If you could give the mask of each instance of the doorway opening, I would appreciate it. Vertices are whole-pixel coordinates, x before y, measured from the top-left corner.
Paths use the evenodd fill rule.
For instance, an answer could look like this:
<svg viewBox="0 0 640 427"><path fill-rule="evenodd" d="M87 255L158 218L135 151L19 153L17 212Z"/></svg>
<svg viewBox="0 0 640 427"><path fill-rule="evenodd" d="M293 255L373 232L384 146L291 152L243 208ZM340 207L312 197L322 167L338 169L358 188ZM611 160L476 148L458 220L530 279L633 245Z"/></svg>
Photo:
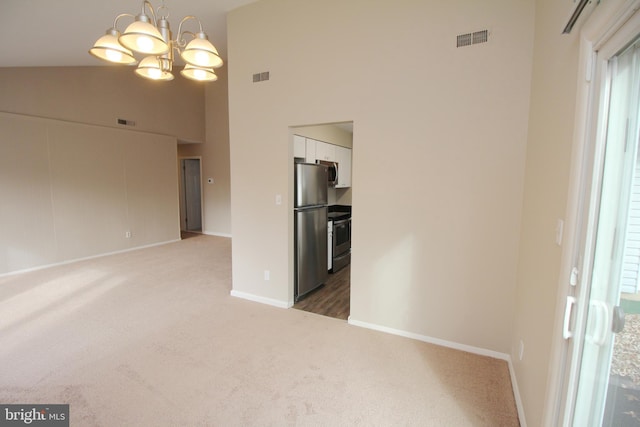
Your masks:
<svg viewBox="0 0 640 427"><path fill-rule="evenodd" d="M202 233L202 196L201 159L198 157L194 158L180 158L180 227L182 232L193 233Z"/></svg>
<svg viewBox="0 0 640 427"><path fill-rule="evenodd" d="M290 127L293 158L291 179L293 199L292 243L292 292L295 302L292 308L343 320L348 320L351 302L352 193L353 122L343 122ZM309 179L296 180L296 175L303 176L303 170L326 167L323 192L326 192L324 220L314 225L314 232L310 233L306 225L304 211L309 209L301 196L299 204L297 196L307 192L305 184ZM313 276L311 285L309 271L314 271L318 265L322 265L323 272ZM313 234L318 238L310 238ZM311 241L318 243L314 246Z"/></svg>

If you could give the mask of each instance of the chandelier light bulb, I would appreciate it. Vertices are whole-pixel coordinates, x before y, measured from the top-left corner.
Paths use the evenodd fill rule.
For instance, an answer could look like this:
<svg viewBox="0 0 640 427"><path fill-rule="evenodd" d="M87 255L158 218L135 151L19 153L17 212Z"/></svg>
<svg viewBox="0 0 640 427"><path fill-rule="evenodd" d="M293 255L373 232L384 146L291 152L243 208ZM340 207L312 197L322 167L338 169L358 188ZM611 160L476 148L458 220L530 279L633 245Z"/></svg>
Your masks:
<svg viewBox="0 0 640 427"><path fill-rule="evenodd" d="M113 62L119 62L121 61L123 56L122 53L116 50L111 49L107 49L105 52L107 59Z"/></svg>
<svg viewBox="0 0 640 427"><path fill-rule="evenodd" d="M158 79L161 77L162 73L160 69L155 68L151 68L148 70L148 74L150 78L154 79Z"/></svg>
<svg viewBox="0 0 640 427"><path fill-rule="evenodd" d="M194 73L194 77L199 80L204 80L206 77L206 73L204 70L200 69L195 69L193 75Z"/></svg>
<svg viewBox="0 0 640 427"><path fill-rule="evenodd" d="M208 53L199 51L195 53L195 62L200 63L207 63L207 62L209 58Z"/></svg>
<svg viewBox="0 0 640 427"><path fill-rule="evenodd" d="M153 42L150 37L144 36L139 36L136 40L136 44L138 48L138 51L143 52L148 52L152 50L153 48Z"/></svg>

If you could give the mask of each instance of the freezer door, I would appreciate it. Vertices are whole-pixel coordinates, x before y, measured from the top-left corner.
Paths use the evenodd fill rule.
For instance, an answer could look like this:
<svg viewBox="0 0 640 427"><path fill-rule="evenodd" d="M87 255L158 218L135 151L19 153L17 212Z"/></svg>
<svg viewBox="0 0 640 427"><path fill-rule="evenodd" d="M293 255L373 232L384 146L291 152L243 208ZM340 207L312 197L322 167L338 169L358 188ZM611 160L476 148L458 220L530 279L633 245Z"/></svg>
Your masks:
<svg viewBox="0 0 640 427"><path fill-rule="evenodd" d="M319 207L319 208L295 210L295 295L296 301L303 296L325 282L328 278L327 250L327 207Z"/></svg>
<svg viewBox="0 0 640 427"><path fill-rule="evenodd" d="M306 163L297 163L295 166L295 191L294 200L296 208L306 206L327 205L327 196L328 178L326 166Z"/></svg>

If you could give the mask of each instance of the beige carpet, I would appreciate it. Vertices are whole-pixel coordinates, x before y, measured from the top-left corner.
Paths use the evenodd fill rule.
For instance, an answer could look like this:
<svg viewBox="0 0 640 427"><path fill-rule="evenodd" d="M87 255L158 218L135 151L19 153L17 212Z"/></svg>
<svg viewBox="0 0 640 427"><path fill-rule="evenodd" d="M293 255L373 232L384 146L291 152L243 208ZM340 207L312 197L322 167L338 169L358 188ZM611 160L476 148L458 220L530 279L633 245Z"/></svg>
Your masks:
<svg viewBox="0 0 640 427"><path fill-rule="evenodd" d="M201 236L166 245L0 279L0 403L70 403L71 426L448 426L518 426L517 416L506 362L465 353L348 325L344 322L292 309L284 310L231 297L230 239Z"/></svg>

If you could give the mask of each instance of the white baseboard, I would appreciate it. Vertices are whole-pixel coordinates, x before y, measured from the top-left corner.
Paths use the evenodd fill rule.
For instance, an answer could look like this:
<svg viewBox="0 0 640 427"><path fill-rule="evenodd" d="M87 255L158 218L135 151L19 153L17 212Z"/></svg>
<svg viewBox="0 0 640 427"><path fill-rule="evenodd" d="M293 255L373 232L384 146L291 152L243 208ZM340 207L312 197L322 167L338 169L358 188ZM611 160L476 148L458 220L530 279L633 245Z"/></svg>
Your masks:
<svg viewBox="0 0 640 427"><path fill-rule="evenodd" d="M347 322L352 325L366 328L409 338L458 350L508 361L510 358L509 354L497 352L490 350L449 341L396 329L352 319L350 316Z"/></svg>
<svg viewBox="0 0 640 427"><path fill-rule="evenodd" d="M173 240L165 241L126 249L79 258L77 258L60 262L43 265L9 272L0 274L0 278L35 271L70 264L87 260L95 259L107 256L119 254L162 245L181 241L181 239L175 239Z"/></svg>
<svg viewBox="0 0 640 427"><path fill-rule="evenodd" d="M471 353L503 360L507 362L513 391L521 427L527 427L521 397L519 391L511 357L509 354L499 352L440 339L410 332L361 321L353 319L349 315L348 324L352 325L408 338L424 342Z"/></svg>
<svg viewBox="0 0 640 427"><path fill-rule="evenodd" d="M212 232L206 231L202 231L201 235L202 234L206 234L205 235L230 238L233 236L231 234L223 233Z"/></svg>
<svg viewBox="0 0 640 427"><path fill-rule="evenodd" d="M520 421L520 427L527 427L526 419L525 417L524 408L519 390L514 368L511 357L509 357L508 362L509 369L514 397L518 413L519 423Z"/></svg>
<svg viewBox="0 0 640 427"><path fill-rule="evenodd" d="M291 307L288 302L269 298L264 297L256 295L235 290L231 289L230 294L231 296L251 301L273 306L280 308L289 308Z"/></svg>

